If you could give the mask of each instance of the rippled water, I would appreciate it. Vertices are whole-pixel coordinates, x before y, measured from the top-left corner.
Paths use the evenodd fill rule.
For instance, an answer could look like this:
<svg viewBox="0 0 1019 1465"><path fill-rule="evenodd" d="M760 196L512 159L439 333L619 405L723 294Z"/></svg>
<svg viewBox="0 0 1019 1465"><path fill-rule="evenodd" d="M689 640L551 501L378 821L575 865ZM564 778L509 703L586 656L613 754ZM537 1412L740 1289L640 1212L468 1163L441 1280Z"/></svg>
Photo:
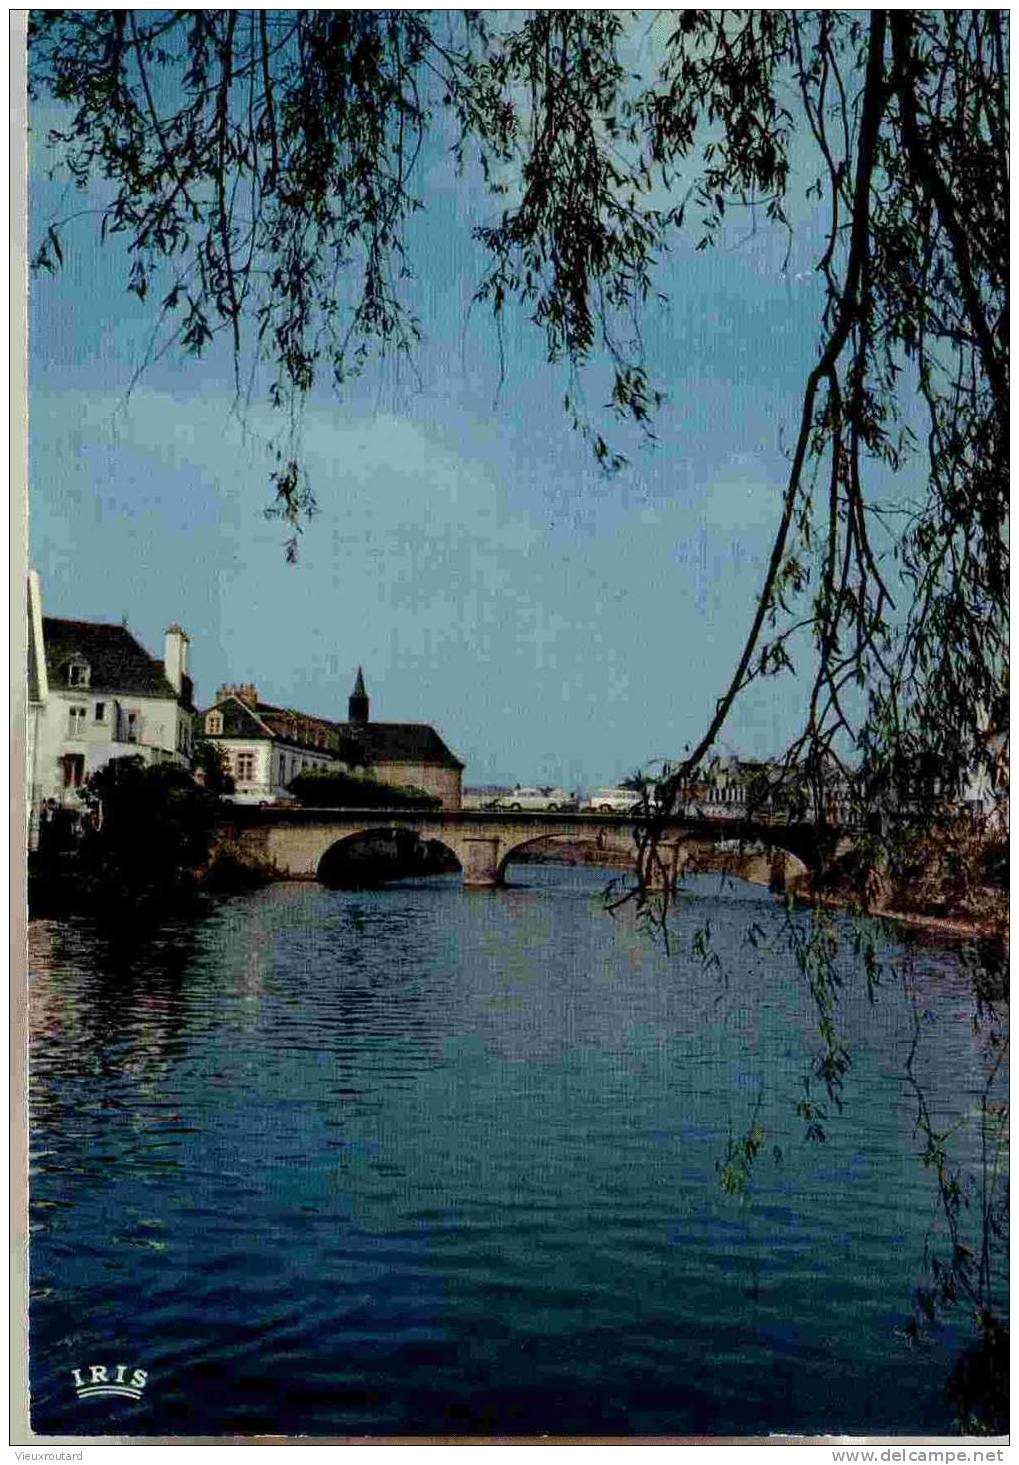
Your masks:
<svg viewBox="0 0 1019 1465"><path fill-rule="evenodd" d="M952 951L913 952L906 992L896 966L871 1005L848 946L838 1023L852 1057L842 1113L829 1112L823 1142L809 1142L796 1107L818 1043L815 1012L784 941L752 945L746 931L781 920L766 893L704 877L677 923L671 954L600 910L601 872L527 868L505 892L466 892L444 879L359 894L291 884L233 900L199 923L155 931L143 945L112 941L80 921L32 927L32 1112L31 1366L34 1428L49 1433L273 1434L939 1432L952 1427L943 1384L966 1339L964 1314L911 1349L901 1335L930 1241L944 1243L944 1217L914 1129L919 1098L951 1136L953 1160L980 1174L979 1108L993 1061ZM122 1363L148 1371L142 1400L75 1396L71 1369ZM744 1194L725 1191L727 1145L758 1124L762 1142ZM708 919L720 969L692 951L691 931Z"/></svg>

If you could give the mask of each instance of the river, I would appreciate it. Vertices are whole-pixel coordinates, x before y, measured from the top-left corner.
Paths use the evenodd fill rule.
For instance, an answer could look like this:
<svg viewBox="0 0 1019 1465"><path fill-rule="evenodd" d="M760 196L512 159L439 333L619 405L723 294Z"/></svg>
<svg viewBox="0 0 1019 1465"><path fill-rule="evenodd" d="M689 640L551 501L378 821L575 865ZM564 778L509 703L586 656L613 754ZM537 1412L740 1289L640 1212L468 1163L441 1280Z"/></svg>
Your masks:
<svg viewBox="0 0 1019 1465"><path fill-rule="evenodd" d="M786 914L762 889L695 876L665 950L625 912L613 920L601 908L604 871L526 866L502 892L464 892L452 877L354 893L290 883L222 902L210 915L127 940L72 920L31 926L31 1367L33 1428L43 1433L225 1435L944 1433L954 1425L944 1386L970 1335L970 1309L952 1308L912 1346L904 1335L917 1288L950 1241L943 1201L916 1125L918 1110L947 1132L952 1170L988 1198L987 1105L1005 1097L997 1018L979 1014L955 949L883 945L883 977L872 1001L844 918L836 1028L850 1059L839 1109L813 1079L824 1138L808 1138L804 1082L820 1049L816 1008L780 930ZM145 1372L140 1398L77 1394L72 1371L120 1365ZM977 1206L958 1220L968 1245L979 1246ZM756 1156L745 1174L739 1144L750 1133Z"/></svg>

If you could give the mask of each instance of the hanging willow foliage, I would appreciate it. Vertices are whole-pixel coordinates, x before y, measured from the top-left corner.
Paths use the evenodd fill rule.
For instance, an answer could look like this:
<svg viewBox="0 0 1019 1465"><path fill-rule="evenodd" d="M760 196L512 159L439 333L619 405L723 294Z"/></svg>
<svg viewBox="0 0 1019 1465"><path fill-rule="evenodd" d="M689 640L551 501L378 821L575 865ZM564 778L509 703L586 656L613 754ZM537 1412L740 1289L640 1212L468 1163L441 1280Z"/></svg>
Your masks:
<svg viewBox="0 0 1019 1465"><path fill-rule="evenodd" d="M414 169L431 128L456 135L452 164L480 171L471 196L488 200L491 218L473 230L486 260L476 295L498 315L520 306L576 379L596 359L612 367L612 410L647 426L670 384L652 382L639 351L639 313L655 292L656 261L681 230L709 249L735 210L749 210L788 230L792 150L808 141L819 166L808 190L828 222L817 270L825 288L814 363L805 380L777 531L744 647L697 747L656 783L637 837L642 892L654 885L662 823L715 743L736 697L754 680L790 668L790 637L808 635L814 656L802 732L788 760L819 786L836 770L864 801L890 796L916 810L919 784L957 790L979 769L1002 784L1001 711L1007 691L1007 12L996 10L913 11L687 10L653 22L662 35L654 70L642 76L626 58L646 17L627 12L212 11L45 11L31 17L30 89L66 104L68 120L52 136L55 162L84 188L105 179L100 230L126 239L129 291L151 301L166 340L195 355L225 334L239 375L247 353L273 364L272 401L290 414L323 375L339 388L381 352L410 353L420 335L406 225L419 208ZM283 428L273 480L278 511L297 531L314 502L294 440ZM904 464L920 462L923 491L914 503L883 503L881 489ZM619 458L569 395L566 405L607 467ZM36 253L39 268L59 266L65 225L54 221Z"/></svg>

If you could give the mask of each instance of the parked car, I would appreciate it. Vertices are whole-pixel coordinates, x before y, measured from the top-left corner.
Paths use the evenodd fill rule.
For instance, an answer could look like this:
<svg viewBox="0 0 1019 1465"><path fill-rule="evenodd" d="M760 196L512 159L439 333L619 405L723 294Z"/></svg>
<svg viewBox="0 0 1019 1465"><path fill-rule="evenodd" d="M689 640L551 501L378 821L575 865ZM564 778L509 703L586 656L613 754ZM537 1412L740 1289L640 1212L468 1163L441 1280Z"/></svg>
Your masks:
<svg viewBox="0 0 1019 1465"><path fill-rule="evenodd" d="M639 812L641 804L640 796L633 790L620 787L596 788L582 806L585 811L624 814Z"/></svg>
<svg viewBox="0 0 1019 1465"><path fill-rule="evenodd" d="M548 786L536 786L532 787L518 787L494 800L490 807L498 810L521 811L572 811L578 809L578 802L575 796L560 788Z"/></svg>

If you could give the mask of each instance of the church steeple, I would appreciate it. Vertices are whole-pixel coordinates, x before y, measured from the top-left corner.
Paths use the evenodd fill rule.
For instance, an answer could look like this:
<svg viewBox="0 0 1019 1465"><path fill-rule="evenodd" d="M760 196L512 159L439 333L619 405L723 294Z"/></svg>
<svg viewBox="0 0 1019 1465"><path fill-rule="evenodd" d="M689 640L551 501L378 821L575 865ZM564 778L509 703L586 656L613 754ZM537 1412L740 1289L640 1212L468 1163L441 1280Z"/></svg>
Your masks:
<svg viewBox="0 0 1019 1465"><path fill-rule="evenodd" d="M366 690L362 670L359 665L353 690L348 703L348 714L349 722L356 724L365 724L369 722L369 700Z"/></svg>

